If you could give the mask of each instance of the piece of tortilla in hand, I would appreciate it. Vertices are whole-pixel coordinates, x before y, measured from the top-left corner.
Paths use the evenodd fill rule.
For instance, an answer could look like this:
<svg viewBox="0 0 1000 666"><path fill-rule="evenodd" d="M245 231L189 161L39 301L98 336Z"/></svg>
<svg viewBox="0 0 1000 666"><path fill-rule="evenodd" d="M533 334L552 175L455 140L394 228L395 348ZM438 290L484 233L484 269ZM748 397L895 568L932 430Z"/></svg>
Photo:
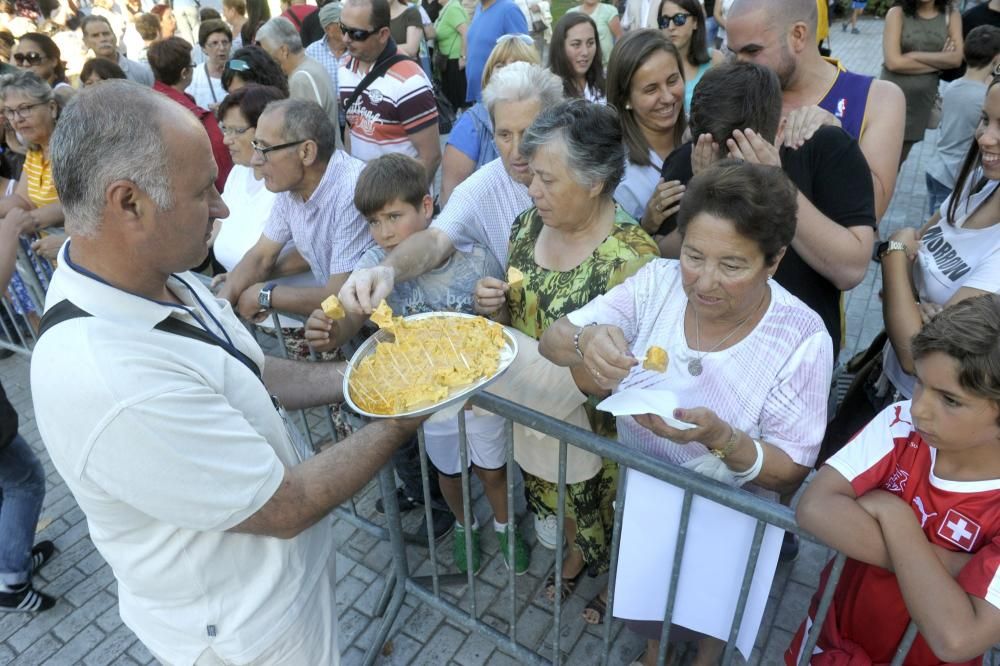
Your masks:
<svg viewBox="0 0 1000 666"><path fill-rule="evenodd" d="M332 320L339 320L346 317L346 313L341 302L336 295L331 295L321 303L321 308L327 317Z"/></svg>

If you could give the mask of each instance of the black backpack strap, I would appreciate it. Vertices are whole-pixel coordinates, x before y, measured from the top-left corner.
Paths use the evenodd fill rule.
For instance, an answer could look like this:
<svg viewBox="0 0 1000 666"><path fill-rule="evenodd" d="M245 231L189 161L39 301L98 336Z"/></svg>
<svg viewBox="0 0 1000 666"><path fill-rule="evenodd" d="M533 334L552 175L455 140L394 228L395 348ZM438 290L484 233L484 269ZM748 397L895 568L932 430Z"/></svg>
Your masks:
<svg viewBox="0 0 1000 666"><path fill-rule="evenodd" d="M63 300L48 309L41 318L39 329L36 340L40 339L46 332L54 326L65 321L73 319L93 316L77 306L69 300Z"/></svg>
<svg viewBox="0 0 1000 666"><path fill-rule="evenodd" d="M396 53L375 64L354 90L350 96L345 102L344 107L345 112L349 111L357 99L374 81L382 76L396 63L409 59L407 56Z"/></svg>

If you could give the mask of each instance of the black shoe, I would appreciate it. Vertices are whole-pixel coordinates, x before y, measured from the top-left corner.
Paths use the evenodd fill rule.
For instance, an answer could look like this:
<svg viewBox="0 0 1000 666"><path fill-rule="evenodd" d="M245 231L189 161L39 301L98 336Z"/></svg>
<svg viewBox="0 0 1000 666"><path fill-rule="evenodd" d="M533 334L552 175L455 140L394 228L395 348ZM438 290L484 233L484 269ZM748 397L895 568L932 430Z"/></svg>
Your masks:
<svg viewBox="0 0 1000 666"><path fill-rule="evenodd" d="M49 561L55 552L54 544L50 541L46 540L38 543L32 548L31 555L32 573L36 572Z"/></svg>
<svg viewBox="0 0 1000 666"><path fill-rule="evenodd" d="M432 510L432 519L435 541L438 542L452 533L455 527L455 519L450 511ZM427 545L427 528L426 519L423 519L416 533L412 535L406 535L415 543L422 545Z"/></svg>
<svg viewBox="0 0 1000 666"><path fill-rule="evenodd" d="M36 591L29 582L12 592L0 592L0 612L40 612L52 608L55 604L55 599L48 595Z"/></svg>
<svg viewBox="0 0 1000 666"><path fill-rule="evenodd" d="M396 495L400 512L406 512L423 506L423 501L419 498L415 498L408 496L402 488L397 488ZM383 498L379 497L375 503L375 510L379 515L384 515L385 511Z"/></svg>
<svg viewBox="0 0 1000 666"><path fill-rule="evenodd" d="M786 563L792 562L798 557L799 551L799 540L798 536L790 532L786 532L783 538L779 554L779 562Z"/></svg>

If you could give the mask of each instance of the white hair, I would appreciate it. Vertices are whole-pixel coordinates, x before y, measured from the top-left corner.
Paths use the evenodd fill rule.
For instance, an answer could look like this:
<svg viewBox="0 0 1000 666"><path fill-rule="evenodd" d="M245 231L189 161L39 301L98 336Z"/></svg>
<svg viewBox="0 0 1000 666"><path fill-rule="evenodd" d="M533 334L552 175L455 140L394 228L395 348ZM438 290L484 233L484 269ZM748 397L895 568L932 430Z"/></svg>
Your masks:
<svg viewBox="0 0 1000 666"><path fill-rule="evenodd" d="M256 34L257 40L265 39L279 47L283 45L287 47L291 53L295 54L303 51L303 47L300 35L291 21L281 16L277 16L267 21L264 25L260 27Z"/></svg>
<svg viewBox="0 0 1000 666"><path fill-rule="evenodd" d="M524 62L515 62L495 70L488 85L482 93L482 100L492 118L497 104L501 102L519 102L536 99L540 101L542 110L560 104L564 97L562 79L553 73L535 64Z"/></svg>

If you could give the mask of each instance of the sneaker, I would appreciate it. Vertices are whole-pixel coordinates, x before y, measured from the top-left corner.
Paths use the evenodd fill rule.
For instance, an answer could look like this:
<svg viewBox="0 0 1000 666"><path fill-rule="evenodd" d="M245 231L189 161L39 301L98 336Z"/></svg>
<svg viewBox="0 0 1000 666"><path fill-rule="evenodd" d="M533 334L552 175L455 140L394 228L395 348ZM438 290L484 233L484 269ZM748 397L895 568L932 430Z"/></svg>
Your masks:
<svg viewBox="0 0 1000 666"><path fill-rule="evenodd" d="M536 538L539 544L550 550L555 550L558 531L558 521L556 516L552 515L542 518L535 514L534 521L534 525Z"/></svg>
<svg viewBox="0 0 1000 666"><path fill-rule="evenodd" d="M466 549L466 531L464 526L456 524L454 527L453 538L453 554L455 563L460 573L466 574L468 570L468 559ZM481 568L480 530L474 528L471 533L472 549L472 570L473 574L477 574Z"/></svg>
<svg viewBox="0 0 1000 666"><path fill-rule="evenodd" d="M848 22L847 24L846 22L842 24L842 32L844 32L846 33L848 29Z"/></svg>
<svg viewBox="0 0 1000 666"><path fill-rule="evenodd" d="M32 548L31 555L32 573L36 572L55 554L55 549L54 544L50 541L46 540L38 543Z"/></svg>
<svg viewBox="0 0 1000 666"><path fill-rule="evenodd" d="M861 33L860 29L854 28L850 31L853 35L857 35L861 34Z"/></svg>
<svg viewBox="0 0 1000 666"><path fill-rule="evenodd" d="M790 532L786 532L783 538L779 553L779 562L786 563L794 562L797 558L799 553L799 540L798 536Z"/></svg>
<svg viewBox="0 0 1000 666"><path fill-rule="evenodd" d="M509 534L513 531L515 540L514 545L514 560L515 564L514 568L515 574L520 576L527 572L530 562L530 557L529 550L523 538L517 530L508 526L505 530L496 532L499 544L500 551L506 566L510 570L509 553Z"/></svg>
<svg viewBox="0 0 1000 666"><path fill-rule="evenodd" d="M401 513L409 511L424 505L422 499L410 497L406 494L402 488L397 488L396 495L399 508ZM383 498L379 497L375 503L375 511L381 515L385 515L385 510Z"/></svg>
<svg viewBox="0 0 1000 666"><path fill-rule="evenodd" d="M455 529L455 520L453 515L450 511L432 510L432 519L435 541L438 542L450 534ZM423 519L414 537L415 542L426 547L427 541L427 534L426 519Z"/></svg>
<svg viewBox="0 0 1000 666"><path fill-rule="evenodd" d="M55 599L48 595L36 591L29 582L11 592L0 592L0 612L40 612L52 608L55 604Z"/></svg>

